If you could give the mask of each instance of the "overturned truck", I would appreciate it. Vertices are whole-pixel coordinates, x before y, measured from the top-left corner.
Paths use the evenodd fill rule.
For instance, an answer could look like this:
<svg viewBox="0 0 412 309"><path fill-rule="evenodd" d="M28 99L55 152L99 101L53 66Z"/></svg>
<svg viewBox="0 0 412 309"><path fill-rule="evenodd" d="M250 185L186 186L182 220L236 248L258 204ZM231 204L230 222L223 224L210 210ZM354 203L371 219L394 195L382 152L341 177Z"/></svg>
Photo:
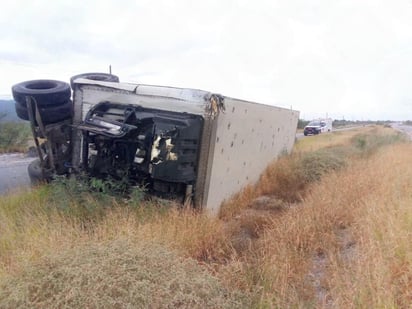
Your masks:
<svg viewBox="0 0 412 309"><path fill-rule="evenodd" d="M246 185L256 182L266 166L282 153L290 151L294 143L299 113L293 110L239 100L200 90L122 83L115 75L100 73L86 73L71 77L70 84L52 80L37 80L20 83L12 87L17 113L20 118L30 121L39 158L29 166L29 175L33 181L50 180L57 175L73 175L84 173L92 177L126 182L130 187L143 187L150 194L191 204L216 214L223 200L242 189Z"/></svg>

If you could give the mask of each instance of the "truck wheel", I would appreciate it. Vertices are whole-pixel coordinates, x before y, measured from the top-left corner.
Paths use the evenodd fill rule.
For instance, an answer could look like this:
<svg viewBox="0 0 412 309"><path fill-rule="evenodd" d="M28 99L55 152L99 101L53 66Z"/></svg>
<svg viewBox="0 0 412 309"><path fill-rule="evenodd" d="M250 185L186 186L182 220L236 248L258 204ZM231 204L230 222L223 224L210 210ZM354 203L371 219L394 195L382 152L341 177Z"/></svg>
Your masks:
<svg viewBox="0 0 412 309"><path fill-rule="evenodd" d="M112 82L119 82L119 78L118 76L106 73L82 73L84 74L79 74L74 76L70 78L70 84L72 89L74 89L74 80L80 78L88 79L97 81Z"/></svg>
<svg viewBox="0 0 412 309"><path fill-rule="evenodd" d="M71 95L71 90L69 84L61 81L53 80L30 80L32 81L27 81L17 84L12 87L12 94L15 101L25 106L26 104L26 96L30 96L34 98L39 106L45 106L62 104L66 102L70 99Z"/></svg>
<svg viewBox="0 0 412 309"><path fill-rule="evenodd" d="M32 185L36 185L50 181L52 178L52 172L46 169L43 174L39 158L34 160L28 166L28 172L30 180Z"/></svg>
<svg viewBox="0 0 412 309"><path fill-rule="evenodd" d="M72 103L69 99L68 101L62 104L54 106L40 107L39 108L40 115L44 124L49 124L54 123L70 118L72 115L73 108ZM26 106L16 102L15 107L16 113L18 117L24 120L29 120L28 111Z"/></svg>

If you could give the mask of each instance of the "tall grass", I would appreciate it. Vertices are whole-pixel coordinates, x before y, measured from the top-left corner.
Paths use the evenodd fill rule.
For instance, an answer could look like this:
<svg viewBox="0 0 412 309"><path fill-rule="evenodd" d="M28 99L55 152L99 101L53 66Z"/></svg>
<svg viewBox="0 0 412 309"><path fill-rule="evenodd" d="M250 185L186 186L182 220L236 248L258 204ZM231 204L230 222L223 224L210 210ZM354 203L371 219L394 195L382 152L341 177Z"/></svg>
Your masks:
<svg viewBox="0 0 412 309"><path fill-rule="evenodd" d="M316 147L317 138L309 138L314 147L297 145L294 154L282 158L268 168L257 185L248 187L226 204L218 219L190 210L143 200L139 191L134 201L83 190L70 182L66 187L75 186L68 191L61 187L42 187L30 192L7 196L0 200L0 307L118 307L247 308L407 308L412 300L412 250L410 241L412 230L412 166L410 162L411 145L389 129L367 127L361 132L335 135L329 134L330 146Z"/></svg>
<svg viewBox="0 0 412 309"><path fill-rule="evenodd" d="M225 286L211 273L206 265L223 262L230 255L231 249L224 233L222 223L193 212L170 208L141 201L138 206L113 199L110 205L95 213L81 210L84 206L72 203L73 211L60 207L56 200L50 198L52 188L43 188L35 191L5 198L0 202L0 308L26 308L30 307L57 308L85 307L120 308L174 307L189 308L218 308L249 307L245 294L232 287ZM80 203L94 202L88 194ZM62 201L68 197L62 193L60 197Z"/></svg>
<svg viewBox="0 0 412 309"><path fill-rule="evenodd" d="M412 147L409 143L405 145L403 136L373 129L369 134L351 138L343 152L340 146L334 149L347 155L345 169L329 169L328 174L305 186L299 181L300 186L292 185L292 181L302 172L295 157L284 158L269 168L256 190L264 188L263 192L277 195L277 190L284 192L304 190L305 194L300 203L272 216L272 224L264 229L254 246L253 252L239 268L235 265L235 270L242 273L243 285L260 287L262 291L260 305L270 307L282 307L369 308L409 308L412 298L412 246L410 241L412 233L412 199L411 189L412 169L409 159ZM283 186L276 185L279 180L290 180ZM367 141L359 146L358 140Z"/></svg>

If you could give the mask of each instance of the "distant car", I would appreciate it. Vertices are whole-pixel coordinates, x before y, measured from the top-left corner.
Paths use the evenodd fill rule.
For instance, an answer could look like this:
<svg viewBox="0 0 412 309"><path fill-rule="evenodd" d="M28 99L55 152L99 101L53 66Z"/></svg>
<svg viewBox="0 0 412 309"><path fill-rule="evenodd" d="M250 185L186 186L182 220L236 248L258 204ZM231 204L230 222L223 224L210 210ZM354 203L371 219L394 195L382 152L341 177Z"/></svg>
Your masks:
<svg viewBox="0 0 412 309"><path fill-rule="evenodd" d="M316 135L322 132L322 125L320 121L312 121L306 126L305 126L304 130L304 134L305 136L310 135Z"/></svg>

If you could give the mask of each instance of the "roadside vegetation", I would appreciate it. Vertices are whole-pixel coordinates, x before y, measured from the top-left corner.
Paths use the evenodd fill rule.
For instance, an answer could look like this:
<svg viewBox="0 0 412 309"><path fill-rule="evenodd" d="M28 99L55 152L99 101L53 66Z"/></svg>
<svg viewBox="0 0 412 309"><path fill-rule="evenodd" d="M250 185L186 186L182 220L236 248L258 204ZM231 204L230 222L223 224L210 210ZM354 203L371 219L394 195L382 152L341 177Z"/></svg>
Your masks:
<svg viewBox="0 0 412 309"><path fill-rule="evenodd" d="M368 120L364 121L358 121L360 120L354 121L342 119L334 119L333 122L333 127L335 128L350 127L358 127L370 125L381 125L386 126L384 125L389 125L393 122L391 121L372 121ZM310 120L300 119L298 121L297 127L300 131L300 129L304 129L305 126L309 124ZM411 121L405 121L404 124L411 123L412 123Z"/></svg>
<svg viewBox="0 0 412 309"><path fill-rule="evenodd" d="M5 116L4 114L0 114L0 153L17 152L26 152L28 148L28 142L30 138L31 134L30 126L26 123L14 122L3 122L2 120Z"/></svg>
<svg viewBox="0 0 412 309"><path fill-rule="evenodd" d="M411 144L400 134L389 128L376 126L304 138L298 141L292 154L283 156L265 171L257 185L248 187L225 203L219 217L213 218L189 209L183 209L158 200L147 200L141 190L132 191L130 200L110 193L107 185L98 181L84 182L65 180L27 192L6 196L0 200L0 308L71 308L75 307L140 308L355 308L408 308L412 302L412 169L410 162Z"/></svg>

